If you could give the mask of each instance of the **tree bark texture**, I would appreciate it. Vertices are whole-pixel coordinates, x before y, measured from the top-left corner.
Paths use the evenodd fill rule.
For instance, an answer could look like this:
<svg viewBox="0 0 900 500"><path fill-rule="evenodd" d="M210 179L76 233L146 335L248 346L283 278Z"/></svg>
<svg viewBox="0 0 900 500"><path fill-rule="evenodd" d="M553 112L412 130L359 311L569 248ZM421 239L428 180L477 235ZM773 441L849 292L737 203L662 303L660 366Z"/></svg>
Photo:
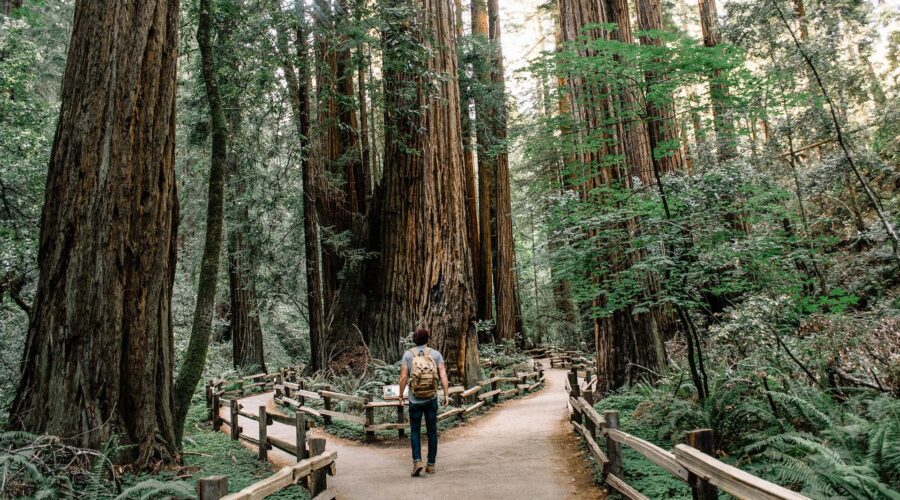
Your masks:
<svg viewBox="0 0 900 500"><path fill-rule="evenodd" d="M174 174L176 69L178 42L178 0L165 0L123 3L103 0L77 1L67 65L62 86L60 115L49 164L38 257L40 275L24 352L22 377L12 405L11 428L58 435L79 446L98 449L115 433L130 447L117 460L140 467L179 460L176 440L172 373L174 361L171 300L176 258L177 204Z"/></svg>
<svg viewBox="0 0 900 500"><path fill-rule="evenodd" d="M655 159L657 169L662 173L670 173L683 169L683 157L681 149L675 145L680 139L680 133L677 122L674 103L668 102L658 102L646 101L646 124L648 139L651 145L651 153ZM640 31L663 30L660 0L636 0L638 25ZM644 76L647 87L655 85L666 75L658 75L654 72L648 70ZM663 46L663 42L659 37L641 36L639 41L643 45ZM660 145L664 145L664 151L655 151ZM671 101L671 96L667 96L667 101Z"/></svg>
<svg viewBox="0 0 900 500"><path fill-rule="evenodd" d="M595 141L600 133L601 146L589 148L575 155L567 169L583 170L576 178L587 179L578 186L583 200L589 203L604 203L594 189L603 186L614 185L624 189L631 189L629 170L622 164L608 164L604 158L621 156L623 144L617 128L605 125L615 112L612 99L597 96L609 95L602 82L577 74L566 75L570 106L577 130L575 135L582 144ZM632 365L640 365L658 373L662 341L655 315L651 312L634 313L629 307L617 309L607 316L594 318L593 322L597 354L598 391L604 392L617 388L646 374L632 370ZM610 37L609 33L599 29L583 30L586 25L607 23L602 3L598 1L559 0L561 42L574 42L583 34L593 38ZM594 269L607 268L612 274L623 271L642 260L641 252L626 253L623 249L610 248L597 253ZM607 295L602 289L601 278L591 269L592 278L599 291L592 304L593 308L607 308ZM638 220L629 219L616 228L630 239L636 237ZM582 46L578 50L581 57L592 57L593 50ZM592 238L597 235L597 228L588 228L585 237Z"/></svg>
<svg viewBox="0 0 900 500"><path fill-rule="evenodd" d="M634 87L624 87L617 100L618 113L621 123L622 144L626 162L630 170L630 175L641 180L642 184L649 185L653 183L653 175L648 131L642 119L644 111L644 99ZM609 17L609 22L617 24L616 28L611 33L612 38L624 44L634 44L634 37L632 31L629 9L628 0L604 0Z"/></svg>
<svg viewBox="0 0 900 500"><path fill-rule="evenodd" d="M710 74L710 95L712 106L714 127L716 135L718 159L722 161L734 158L737 154L733 126L726 103L730 92L727 83L722 81L722 75L720 70L716 69ZM698 4L702 36L704 46L711 48L716 47L719 43L719 28L717 14L716 0L698 0Z"/></svg>
<svg viewBox="0 0 900 500"><path fill-rule="evenodd" d="M228 317L234 367L240 369L266 371L263 348L262 329L257 311L257 303L252 252L247 238L251 225L249 208L243 199L246 189L243 165L246 160L241 147L241 134L243 119L243 107L240 96L244 86L239 76L244 74L241 67L242 61L231 52L231 47L235 46L233 37L244 12L240 4L235 4L227 15L222 15L217 25L215 53L220 55L217 62L222 71L217 68L217 77L223 84L222 96L228 128L228 144L231 145L225 167L226 182L228 190L229 202L224 215L230 222L227 246L229 294ZM229 75L237 81L227 81Z"/></svg>
<svg viewBox="0 0 900 500"><path fill-rule="evenodd" d="M383 199L380 205L379 259L370 307L369 346L376 357L393 360L400 357L400 338L421 324L431 330L433 345L444 353L451 379L472 383L479 378L477 342L474 326L475 308L471 261L465 235L465 175L461 145L460 102L457 75L455 32L452 0L386 0L382 6L385 25L382 43L384 58L386 149L383 184Z"/></svg>
<svg viewBox="0 0 900 500"><path fill-rule="evenodd" d="M344 31L350 19L345 0L316 0L314 13L316 46L317 124L319 155L323 163L319 207L322 224L333 237L325 239L322 248L322 265L323 295L326 317L331 315L343 275L357 275L360 273L344 273L347 250L362 247L363 219L366 213L366 200L368 192L368 172L362 161L360 140L356 112L352 59L348 41ZM343 248L333 241L345 241L349 234L351 248ZM330 344L332 335L328 334Z"/></svg>
<svg viewBox="0 0 900 500"><path fill-rule="evenodd" d="M480 264L480 275L475 279L479 289L476 294L479 300L478 309L478 319L485 321L494 320L494 293L493 289L494 241L490 214L492 203L492 176L495 168L485 146L489 142L490 120L489 108L482 99L475 99L476 124L477 173L478 187L478 221L480 250L478 260ZM489 41L489 29L487 0L471 0L471 11L472 35L482 37L480 42L486 46ZM491 77L490 71L483 69L488 67L488 61L483 61L478 69L478 74L473 76L480 81L482 88L490 88ZM480 342L489 342L493 340L493 330L480 332Z"/></svg>
<svg viewBox="0 0 900 500"><path fill-rule="evenodd" d="M295 56L291 57L288 45L286 29L282 28L279 34L279 44L282 61L282 68L285 74L298 139L301 143L301 154L300 158L303 186L303 196L304 254L306 282L306 298L308 313L310 348L309 370L313 372L326 368L324 321L324 310L321 291L320 242L317 203L317 173L318 163L310 154L311 123L309 81L310 83L308 36L303 18L304 12L300 7L293 15L293 23L296 47Z"/></svg>
<svg viewBox="0 0 900 500"><path fill-rule="evenodd" d="M488 0L489 34L494 56L491 62L491 83L497 95L496 108L492 114L491 147L486 149L491 149L494 155L492 180L491 209L492 232L495 237L494 251L495 261L493 266L495 297L497 316L496 324L498 337L502 340L507 341L515 339L517 333L524 334L522 321L518 287L512 220L511 197L508 152L507 145L507 116L505 102L505 80L502 50L500 16L498 0ZM524 336L520 336L519 341L524 341Z"/></svg>
<svg viewBox="0 0 900 500"><path fill-rule="evenodd" d="M480 238L481 238L478 211L478 195L476 183L475 162L472 123L470 116L471 99L461 90L461 108L460 113L465 171L466 223L467 237L471 254L476 298L476 318L480 320L489 319L492 315L492 296L486 295L485 274L483 267ZM458 45L464 36L463 8L461 0L454 0L456 27L456 34Z"/></svg>
<svg viewBox="0 0 900 500"><path fill-rule="evenodd" d="M209 344L219 268L223 228L224 167L228 159L228 128L217 77L214 50L212 42L213 14L210 0L201 0L198 23L197 38L201 56L201 73L204 80L211 121L211 157L206 222L206 233L200 271L197 296L188 348L176 382L175 394L177 435L180 442L184 423L193 393L202 376Z"/></svg>
<svg viewBox="0 0 900 500"><path fill-rule="evenodd" d="M571 292L571 285L568 279L561 277L553 276L554 290L554 301L557 309L561 314L561 319L571 331L578 331L578 320ZM574 164L575 158L570 154L558 158L558 180L561 192L572 189L570 177L566 171L568 165ZM567 117L571 115L571 108L570 97L567 92L559 92L557 108L560 117ZM555 18L555 43L557 52L563 50L562 22L558 14ZM562 120L563 125L560 130L561 136L566 137L574 133L569 126ZM554 237L551 241L551 255L558 255L559 241ZM567 78L560 74L557 78L557 83L560 88L564 88L567 84ZM551 275L555 275L554 270L557 266L551 264Z"/></svg>

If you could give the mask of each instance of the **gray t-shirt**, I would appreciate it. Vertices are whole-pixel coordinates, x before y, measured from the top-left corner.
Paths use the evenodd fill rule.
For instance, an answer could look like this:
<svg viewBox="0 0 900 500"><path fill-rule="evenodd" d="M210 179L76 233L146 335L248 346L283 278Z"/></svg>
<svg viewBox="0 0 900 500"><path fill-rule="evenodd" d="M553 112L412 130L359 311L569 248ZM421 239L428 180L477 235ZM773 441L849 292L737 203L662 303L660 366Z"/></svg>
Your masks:
<svg viewBox="0 0 900 500"><path fill-rule="evenodd" d="M412 372L413 352L406 350L401 361L406 365L408 375L411 376ZM440 352L430 347L430 355L433 359L437 368L439 369L441 364L445 362ZM429 401L415 397L410 390L408 396L410 403L423 403ZM414 347L413 350L417 355L422 352L427 348L427 345Z"/></svg>

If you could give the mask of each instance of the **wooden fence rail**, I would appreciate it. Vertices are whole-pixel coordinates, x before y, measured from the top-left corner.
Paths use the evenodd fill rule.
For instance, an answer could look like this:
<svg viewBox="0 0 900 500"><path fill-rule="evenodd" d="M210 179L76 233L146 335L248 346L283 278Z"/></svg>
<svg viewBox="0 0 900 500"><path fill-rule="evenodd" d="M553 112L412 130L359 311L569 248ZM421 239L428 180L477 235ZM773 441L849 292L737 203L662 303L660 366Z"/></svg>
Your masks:
<svg viewBox="0 0 900 500"><path fill-rule="evenodd" d="M259 435L265 435L265 427L273 422L297 426L306 425L305 420L266 412L264 408L253 409L241 407L240 398L251 394L246 388L266 388L275 391L275 403L292 408L297 415L310 415L321 418L327 426L334 420L342 420L360 424L369 439L373 439L377 431L396 430L400 438L404 437L408 425L403 407L409 404L404 400L374 401L371 396L356 396L335 391L328 385L307 388L297 376L300 370L290 369L277 372L270 375L262 374L252 375L236 381L212 379L206 388L209 417L217 430L223 425L228 426L233 440L241 439L257 444L257 440L244 434L238 422L240 416L255 421L259 426ZM449 387L448 397L452 399L454 407L438 415L438 420L442 420L467 415L479 409L486 403L495 404L503 397L522 395L538 388L544 381L544 367L536 360L533 371L517 372L515 376L493 376L468 389L462 386ZM393 409L397 414L392 422L376 423L376 411L384 408ZM265 448L275 447L286 451L302 449L299 443L286 444L269 438ZM359 410L361 414L350 413L339 409L341 401ZM219 408L224 407L230 408L230 417L227 421L219 416ZM307 400L321 401L322 408L308 406ZM503 389L500 384L512 385L511 389ZM236 385L238 389L222 390ZM438 391L439 396L443 397L443 391ZM264 457L261 450L260 458Z"/></svg>
<svg viewBox="0 0 900 500"><path fill-rule="evenodd" d="M211 380L207 387L207 402L213 426L217 429L223 424L232 429L232 439L243 438L240 427L236 424L238 415L257 421L262 413L242 410L238 398L251 394L244 387L274 389L276 404L292 408L297 414L304 414L322 418L326 425L335 420L350 421L361 425L368 439L373 439L376 431L395 430L402 439L408 426L403 409L409 402L396 400L376 401L370 396L359 396L335 392L330 385L307 387L295 376L300 370L282 371L270 375L258 374L237 381ZM439 420L467 415L482 407L485 403L496 404L501 398L525 394L538 388L544 381L543 366L535 360L533 371L518 372L513 376L493 376L470 388L455 386L449 388L448 396L452 401L452 408L438 415ZM376 411L385 408L394 409L396 416L393 422L376 423ZM227 421L219 418L218 411L223 406L231 408L232 418ZM291 417L269 414L265 418L270 425L273 420L283 423ZM362 414L355 414L339 408L340 402L345 402ZM307 406L307 400L321 401L322 408ZM238 385L238 389L223 391L222 387ZM240 384L247 381L253 382L246 386ZM443 391L438 391L439 398L443 396ZM511 387L504 389L503 383ZM222 396L232 396L228 400Z"/></svg>
<svg viewBox="0 0 900 500"><path fill-rule="evenodd" d="M293 485L303 485L308 489L310 498L314 500L328 500L336 498L336 492L328 489L326 475L334 475L337 451L325 452L325 439L312 438L310 442L310 448L314 450L314 456L304 459L293 465L286 466L270 477L255 483L233 494L227 494L228 488L228 478L224 476L216 476L199 479L197 485L197 500L260 500L269 495Z"/></svg>
<svg viewBox="0 0 900 500"><path fill-rule="evenodd" d="M720 489L738 498L796 500L809 499L800 494L724 463L710 455L713 451L712 430L702 429L690 432L687 437L688 443L676 445L674 451L669 451L618 429L619 416L617 411L607 411L601 416L593 407L592 381L586 380L583 384L578 381L577 368L573 367L568 375L567 386L569 398L570 419L574 430L585 439L590 454L601 467L601 473L606 484L630 499L644 499L648 498L626 483L621 451L621 446L626 445L691 487L694 500L715 500ZM605 443L605 452L598 443L598 437Z"/></svg>

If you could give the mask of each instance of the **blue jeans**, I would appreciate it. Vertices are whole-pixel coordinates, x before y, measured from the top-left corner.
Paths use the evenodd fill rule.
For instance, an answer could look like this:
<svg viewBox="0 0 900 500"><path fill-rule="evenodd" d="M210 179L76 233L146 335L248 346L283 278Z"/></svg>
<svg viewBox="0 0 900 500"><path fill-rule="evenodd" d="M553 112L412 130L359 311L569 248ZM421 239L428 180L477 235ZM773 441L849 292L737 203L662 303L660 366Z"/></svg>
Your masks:
<svg viewBox="0 0 900 500"><path fill-rule="evenodd" d="M434 465L436 457L438 440L437 429L437 421L438 403L437 398L421 403L409 403L410 432L410 439L412 451L412 457L414 462L421 462L421 421L424 414L427 433L428 445L428 465Z"/></svg>

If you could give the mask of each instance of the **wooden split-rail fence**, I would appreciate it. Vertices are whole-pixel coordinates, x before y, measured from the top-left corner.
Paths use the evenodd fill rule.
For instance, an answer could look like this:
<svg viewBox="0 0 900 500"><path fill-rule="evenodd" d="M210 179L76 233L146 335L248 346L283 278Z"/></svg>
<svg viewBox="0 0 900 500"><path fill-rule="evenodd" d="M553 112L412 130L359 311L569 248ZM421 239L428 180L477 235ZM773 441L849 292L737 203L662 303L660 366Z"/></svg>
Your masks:
<svg viewBox="0 0 900 500"><path fill-rule="evenodd" d="M325 439L317 438L310 438L309 447L312 456L304 459L298 459L298 463L284 467L271 476L255 483L233 494L228 494L228 478L224 476L213 476L200 479L197 483L197 500L261 500L278 491L296 485L306 488L312 500L331 500L336 498L336 491L327 488L327 475L335 475L335 461L337 457L337 451L325 452Z"/></svg>
<svg viewBox="0 0 900 500"><path fill-rule="evenodd" d="M566 386L571 423L574 429L585 441L590 454L601 467L601 473L605 483L626 497L632 499L643 499L647 498L625 481L625 468L622 458L622 445L628 446L690 487L694 500L716 500L720 489L738 498L782 500L809 500L805 496L763 479L713 458L713 435L711 430L704 428L687 433L687 443L677 445L671 452L619 429L619 415L617 411L605 411L602 416L593 408L595 379L591 380L590 375L580 384L577 369L572 368L567 377ZM603 442L605 450L599 445Z"/></svg>
<svg viewBox="0 0 900 500"><path fill-rule="evenodd" d="M396 430L400 438L404 437L408 425L403 407L408 404L407 400L375 400L371 395L357 396L333 391L331 386L320 387L314 390L305 386L303 380L294 381L284 380L274 385L276 403L292 408L297 413L304 413L321 418L326 425L335 420L342 420L356 423L362 426L368 439L373 439L377 431ZM452 408L438 415L438 421L470 414L488 403L498 403L501 397L517 396L534 390L544 382L543 369L538 362L532 372L519 372L514 376L495 376L479 382L474 387L454 386L449 388L448 395L452 402ZM337 410L336 402L348 402L361 409L363 414L356 414ZM395 411L395 418L391 422L377 421L375 411L385 411L385 409ZM309 406L309 400L321 401L321 408ZM443 397L443 391L439 391L439 397Z"/></svg>
<svg viewBox="0 0 900 500"><path fill-rule="evenodd" d="M324 453L324 439L307 438L307 430L315 423L307 420L307 415L318 417L327 425L334 419L354 422L363 426L367 438L373 438L377 431L396 430L402 439L408 426L403 407L408 403L396 400L376 401L370 395L358 396L333 391L329 385L307 388L298 376L299 370L291 368L270 374L256 374L236 380L214 379L206 385L206 397L209 416L215 431L227 426L232 440L241 440L257 446L259 460L268 460L268 450L276 448L295 456L298 461L296 465L284 468L274 475L232 495L227 495L227 479L223 477L203 478L198 483L198 494L201 499L255 500L294 484L302 483L307 484L312 499L321 500L334 497L326 486L324 471L334 472L336 452ZM454 407L438 415L438 421L472 413L486 404L499 402L501 397L516 396L535 390L544 382L543 366L536 361L532 372L519 372L514 376L493 376L472 387L454 386L448 390ZM246 407L241 403L241 398L274 390L275 403L294 409L293 417L269 411L266 406ZM294 439L289 441L269 435L268 427L276 423L295 427ZM375 413L378 408L395 408L396 422L376 423ZM241 416L255 422L257 427L256 437L246 434L240 423ZM362 409L362 415L337 410L336 402L349 402ZM219 415L221 407L229 408L227 420ZM321 408L308 406L308 400L321 401Z"/></svg>

